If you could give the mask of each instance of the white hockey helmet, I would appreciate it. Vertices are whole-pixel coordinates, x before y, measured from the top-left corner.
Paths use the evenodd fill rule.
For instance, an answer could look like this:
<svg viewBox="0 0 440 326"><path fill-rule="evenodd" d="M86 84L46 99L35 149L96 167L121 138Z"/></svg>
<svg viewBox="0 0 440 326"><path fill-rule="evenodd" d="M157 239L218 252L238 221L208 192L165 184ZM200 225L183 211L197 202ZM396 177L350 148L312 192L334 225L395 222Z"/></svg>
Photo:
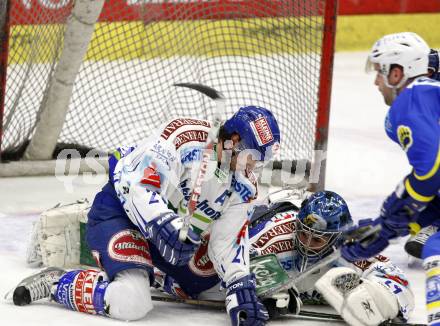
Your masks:
<svg viewBox="0 0 440 326"><path fill-rule="evenodd" d="M400 33L390 34L384 36L375 42L368 56L366 67L366 72L374 70L374 64L379 64L380 73L386 77L389 75L391 65L396 64L403 68L404 77L398 86L401 86L407 79L422 75L427 74L428 70L428 57L430 52L430 48L424 40L420 36L415 33L409 32L404 32ZM384 78L388 87L394 87L389 85L388 86L387 78Z"/></svg>

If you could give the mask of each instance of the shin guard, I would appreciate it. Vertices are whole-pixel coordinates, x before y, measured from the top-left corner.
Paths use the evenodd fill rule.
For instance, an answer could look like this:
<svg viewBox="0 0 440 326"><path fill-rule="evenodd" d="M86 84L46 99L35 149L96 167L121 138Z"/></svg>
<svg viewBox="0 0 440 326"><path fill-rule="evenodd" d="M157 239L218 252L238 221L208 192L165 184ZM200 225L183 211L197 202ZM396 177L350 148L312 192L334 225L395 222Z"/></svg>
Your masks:
<svg viewBox="0 0 440 326"><path fill-rule="evenodd" d="M63 305L72 310L93 314L106 315L108 308L105 304L104 299L105 292L109 283L105 273L92 270L74 270L63 275L54 289L52 293L55 301Z"/></svg>

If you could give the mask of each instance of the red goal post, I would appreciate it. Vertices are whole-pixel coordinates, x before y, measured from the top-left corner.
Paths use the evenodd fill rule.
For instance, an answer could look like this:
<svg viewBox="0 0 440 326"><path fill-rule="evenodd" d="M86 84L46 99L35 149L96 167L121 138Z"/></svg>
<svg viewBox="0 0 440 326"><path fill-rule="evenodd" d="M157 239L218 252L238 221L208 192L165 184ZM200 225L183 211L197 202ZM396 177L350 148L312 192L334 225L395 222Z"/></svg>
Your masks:
<svg viewBox="0 0 440 326"><path fill-rule="evenodd" d="M1 154L4 160L21 157L26 150L28 159L47 159L56 155L60 149L79 145L88 148L96 148L106 152L126 141L132 142L146 137L149 131L165 120L177 116L186 115L211 119L214 105L196 94L172 89L171 85L177 82L192 82L203 83L222 91L228 99L228 115L240 106L251 104L265 106L274 111L280 123L282 135L282 158L288 171L290 162L302 162L305 167L315 163L314 182L318 189L323 187L327 142L337 5L337 0L247 0L187 1L103 0L103 9L98 12L94 30L86 44L87 52L82 53L74 37L77 52L66 54L73 19L69 16L79 3L88 5L89 0L67 0L7 0L5 8L0 13L3 53L0 69ZM53 82L61 79L63 87L71 84L71 89L63 90L63 96ZM70 70L69 78L57 75L57 70ZM58 103L62 99L63 105L50 109L51 97ZM88 34L79 25L73 31L82 36ZM28 153L32 147L38 149L32 155ZM49 138L40 137L40 133L49 134ZM50 119L55 118L59 121L56 126ZM273 167L281 167L278 161Z"/></svg>

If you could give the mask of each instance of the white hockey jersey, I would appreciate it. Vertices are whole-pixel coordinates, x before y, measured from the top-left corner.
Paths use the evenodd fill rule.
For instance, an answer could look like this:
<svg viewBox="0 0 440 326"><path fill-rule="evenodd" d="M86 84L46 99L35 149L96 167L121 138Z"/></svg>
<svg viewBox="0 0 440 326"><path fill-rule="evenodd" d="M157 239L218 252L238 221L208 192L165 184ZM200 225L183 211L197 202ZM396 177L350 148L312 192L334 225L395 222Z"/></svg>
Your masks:
<svg viewBox="0 0 440 326"><path fill-rule="evenodd" d="M181 215L185 215L190 194L198 169L210 126L209 121L187 118L181 118L170 121L138 146L127 148L120 148L117 153L118 161L111 176L118 196L129 218L143 233L147 238L151 237L146 229L146 224L160 214L171 211L170 205ZM229 164L217 164L217 157L215 149L211 154L211 159L198 203L192 219L192 225L195 231L201 233L210 230L210 239L208 251L216 271L225 283L229 283L249 273L248 239L247 233L239 232L247 222L249 203L257 196L257 187L256 178L252 171L229 171Z"/></svg>

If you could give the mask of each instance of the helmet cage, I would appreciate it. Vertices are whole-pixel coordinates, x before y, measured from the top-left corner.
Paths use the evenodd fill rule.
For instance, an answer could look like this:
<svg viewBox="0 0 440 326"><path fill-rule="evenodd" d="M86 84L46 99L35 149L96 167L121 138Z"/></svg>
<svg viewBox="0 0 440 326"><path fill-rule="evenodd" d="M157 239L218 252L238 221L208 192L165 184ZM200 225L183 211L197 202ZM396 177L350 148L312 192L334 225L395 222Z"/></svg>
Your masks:
<svg viewBox="0 0 440 326"><path fill-rule="evenodd" d="M321 258L325 256L332 251L332 248L340 237L342 233L341 231L323 231L314 229L306 225L298 218L297 218L295 222L295 227L294 240L295 246L300 254L305 257L310 258Z"/></svg>

